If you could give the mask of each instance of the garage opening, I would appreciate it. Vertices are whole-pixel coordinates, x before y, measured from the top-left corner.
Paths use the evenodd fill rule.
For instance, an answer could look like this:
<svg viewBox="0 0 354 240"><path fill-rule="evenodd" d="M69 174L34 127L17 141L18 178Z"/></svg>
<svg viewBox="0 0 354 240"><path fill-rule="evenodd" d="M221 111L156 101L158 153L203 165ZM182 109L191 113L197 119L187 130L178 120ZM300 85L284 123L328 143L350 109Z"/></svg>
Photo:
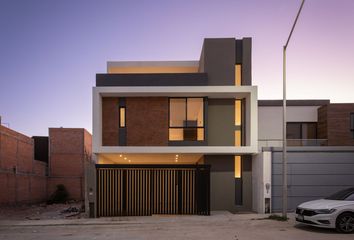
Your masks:
<svg viewBox="0 0 354 240"><path fill-rule="evenodd" d="M147 165L141 164L96 164L97 188L97 217L114 216L147 216L155 214L185 214L210 215L210 165L192 164L159 164L151 164Z"/></svg>

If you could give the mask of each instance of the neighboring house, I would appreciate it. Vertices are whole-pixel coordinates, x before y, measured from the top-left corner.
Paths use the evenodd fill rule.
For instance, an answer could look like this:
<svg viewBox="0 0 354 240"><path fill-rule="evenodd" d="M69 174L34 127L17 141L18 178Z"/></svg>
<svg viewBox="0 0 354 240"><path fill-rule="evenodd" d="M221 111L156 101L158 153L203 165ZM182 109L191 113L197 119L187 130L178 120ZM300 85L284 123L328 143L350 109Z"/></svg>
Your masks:
<svg viewBox="0 0 354 240"><path fill-rule="evenodd" d="M328 100L288 100L287 105L287 134L288 156L288 205L289 211L293 211L301 202L322 198L344 188L354 186L354 136L353 132L354 120L354 104L344 104L332 103ZM254 204L253 209L259 212L280 211L282 207L282 100L259 100L258 105L258 115L259 143L260 153L254 156L254 190Z"/></svg>
<svg viewBox="0 0 354 240"><path fill-rule="evenodd" d="M54 192L58 184L63 184L68 191L70 199L79 200L84 200L84 191L85 181L84 172L85 164L91 160L91 136L85 129L63 128L49 128L49 137L43 137L35 136L31 138L22 134L5 127L0 124L0 184L2 187L0 194L0 205L36 203L46 201Z"/></svg>
<svg viewBox="0 0 354 240"><path fill-rule="evenodd" d="M225 210L233 212L247 211L268 212L281 210L282 102L277 100L257 100L257 87L252 85L251 68L251 38L240 39L226 38L222 39L205 39L199 61L127 62L107 62L107 73L96 74L96 85L93 89L93 156L97 164L88 168L87 189L87 207L91 216L143 215L162 214L209 214L211 210ZM332 104L327 100L290 100L287 107L289 195L289 211L302 201L325 196L336 190L354 183L354 104Z"/></svg>

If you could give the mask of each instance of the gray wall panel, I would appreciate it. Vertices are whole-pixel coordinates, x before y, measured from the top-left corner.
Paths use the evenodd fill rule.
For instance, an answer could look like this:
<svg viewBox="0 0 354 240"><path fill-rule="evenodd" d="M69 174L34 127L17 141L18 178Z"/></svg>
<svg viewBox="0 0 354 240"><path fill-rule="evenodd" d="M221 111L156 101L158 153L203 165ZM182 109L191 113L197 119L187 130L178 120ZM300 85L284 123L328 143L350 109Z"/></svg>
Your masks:
<svg viewBox="0 0 354 240"><path fill-rule="evenodd" d="M289 156L288 162L291 164L292 163L313 163L317 164L324 163L333 163L338 164L347 163L352 164L353 162L354 157L353 152L341 152L337 151L329 152L320 152L320 148L318 152L292 152L290 148L288 152ZM281 163L282 161L282 153L280 152L274 152L273 155L274 155L273 162L276 163Z"/></svg>
<svg viewBox="0 0 354 240"><path fill-rule="evenodd" d="M330 195L328 192L333 193L344 188L341 184L340 186L315 186L317 187L309 186L292 186L289 190L288 192L288 196L293 197L302 197L304 196L317 198L317 199L325 197ZM282 186L278 185L280 186L273 186L273 196L276 197L281 197L282 195Z"/></svg>
<svg viewBox="0 0 354 240"><path fill-rule="evenodd" d="M242 43L242 85L252 85L252 55L251 51L252 47L252 39L250 38L243 38Z"/></svg>
<svg viewBox="0 0 354 240"><path fill-rule="evenodd" d="M226 210L231 212L248 211L252 211L252 158L249 156L243 156L242 165L243 165L242 170L242 205L238 206L236 205L235 196L236 191L235 187L234 166L234 155L204 155L204 164L211 164L211 210Z"/></svg>
<svg viewBox="0 0 354 240"><path fill-rule="evenodd" d="M306 201L322 198L347 187L354 186L354 152L346 151L321 152L317 150L313 152L309 151L303 152L299 151L289 151L288 154L288 210L294 210L296 206ZM273 152L272 169L272 208L274 212L281 211L282 203L282 152Z"/></svg>
<svg viewBox="0 0 354 240"><path fill-rule="evenodd" d="M204 59L199 63L203 65L199 69L202 70L208 74L208 85L234 85L235 79L235 64L236 60L235 53L235 38L226 38L224 39L206 39L205 38L201 57Z"/></svg>
<svg viewBox="0 0 354 240"><path fill-rule="evenodd" d="M208 146L234 146L235 142L234 131L235 131L234 118L235 114L234 99L208 99L208 124L207 128Z"/></svg>
<svg viewBox="0 0 354 240"><path fill-rule="evenodd" d="M310 163L295 163L297 164L292 163L288 168L288 174L312 175L323 174L328 175L335 174L333 175L344 174L353 174L354 170L354 164L346 163L347 164L327 163L316 164ZM273 167L274 174L282 174L282 164L274 164Z"/></svg>

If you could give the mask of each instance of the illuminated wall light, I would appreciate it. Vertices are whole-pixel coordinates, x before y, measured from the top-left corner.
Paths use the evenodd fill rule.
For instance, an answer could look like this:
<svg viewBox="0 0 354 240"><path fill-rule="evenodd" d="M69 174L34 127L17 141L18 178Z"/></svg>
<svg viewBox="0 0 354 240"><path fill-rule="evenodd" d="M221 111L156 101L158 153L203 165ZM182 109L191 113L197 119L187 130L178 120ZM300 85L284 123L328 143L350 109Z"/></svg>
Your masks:
<svg viewBox="0 0 354 240"><path fill-rule="evenodd" d="M128 161L129 162L131 162L130 158Z"/></svg>
<svg viewBox="0 0 354 240"><path fill-rule="evenodd" d="M122 154L120 154L119 157L122 157Z"/></svg>
<svg viewBox="0 0 354 240"><path fill-rule="evenodd" d="M127 160L126 156L125 158L124 156L124 160Z"/></svg>
<svg viewBox="0 0 354 240"><path fill-rule="evenodd" d="M179 157L178 153L177 155L176 153L176 157Z"/></svg>

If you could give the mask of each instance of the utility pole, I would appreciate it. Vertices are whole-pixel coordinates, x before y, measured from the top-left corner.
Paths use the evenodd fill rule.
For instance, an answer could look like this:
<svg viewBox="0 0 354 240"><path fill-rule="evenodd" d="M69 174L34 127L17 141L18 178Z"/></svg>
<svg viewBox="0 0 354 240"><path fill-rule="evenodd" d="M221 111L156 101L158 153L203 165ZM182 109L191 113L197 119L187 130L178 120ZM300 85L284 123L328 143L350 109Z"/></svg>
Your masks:
<svg viewBox="0 0 354 240"><path fill-rule="evenodd" d="M298 19L304 4L305 0L302 0L302 2L296 17L289 35L285 45L283 47L283 157L282 161L283 181L283 196L282 217L287 218L288 199L287 178L287 148L286 129L287 131L286 122L286 69L286 53L287 47L293 32Z"/></svg>

